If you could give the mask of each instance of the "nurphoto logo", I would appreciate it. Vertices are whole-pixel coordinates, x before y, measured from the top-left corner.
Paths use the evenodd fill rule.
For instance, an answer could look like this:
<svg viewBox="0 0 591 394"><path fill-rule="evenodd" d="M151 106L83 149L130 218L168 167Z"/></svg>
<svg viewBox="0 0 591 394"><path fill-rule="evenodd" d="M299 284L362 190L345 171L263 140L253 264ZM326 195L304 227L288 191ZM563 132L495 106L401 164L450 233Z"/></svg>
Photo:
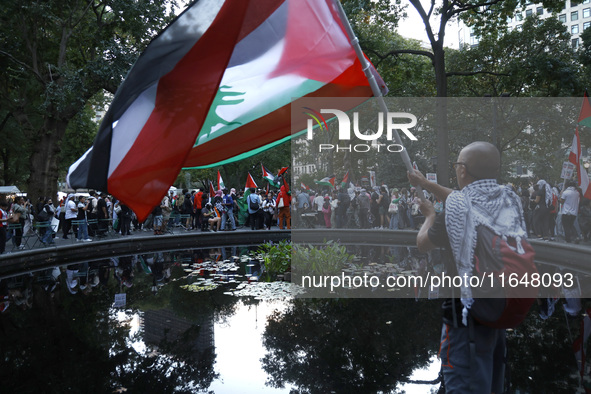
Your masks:
<svg viewBox="0 0 591 394"><path fill-rule="evenodd" d="M400 130L411 140L416 141L417 137L409 130L417 125L417 119L415 115L403 112L389 112L385 114L382 112L378 112L377 125L377 130L372 133L361 133L359 123L359 112L353 112L353 118L352 123L348 114L343 111L336 109L322 109L318 112L308 107L304 107L306 115L312 118L307 120L307 140L313 139L314 120L321 131L328 130L327 124L322 114L330 114L335 115L338 123L338 137L339 141L351 141L353 132L354 137L362 141L372 142L372 144L350 144L346 145L332 144L319 144L319 152L328 150L343 151L367 152L371 149L385 149L389 152L401 152L404 148L401 144L395 143L388 145L376 142L382 137L385 129L387 141L394 141L393 130Z"/></svg>

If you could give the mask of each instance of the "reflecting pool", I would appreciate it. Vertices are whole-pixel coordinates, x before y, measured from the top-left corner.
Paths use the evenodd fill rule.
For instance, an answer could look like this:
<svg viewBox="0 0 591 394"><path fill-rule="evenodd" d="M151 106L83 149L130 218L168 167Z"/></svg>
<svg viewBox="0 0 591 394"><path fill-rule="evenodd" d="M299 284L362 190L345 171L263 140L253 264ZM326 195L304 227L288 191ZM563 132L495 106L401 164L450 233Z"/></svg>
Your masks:
<svg viewBox="0 0 591 394"><path fill-rule="evenodd" d="M431 393L440 390L437 354L441 324L440 301L420 298L294 298L294 284L283 281L265 282L260 253L255 248L235 246L125 256L52 268L1 280L0 346L2 357L0 365L1 391L9 393L75 393L88 392L187 393L204 392L227 393ZM584 303L575 298L561 299L557 297L534 307L523 325L508 333L508 377L513 393L574 393L583 383L572 347L580 333ZM412 250L347 247L357 267L393 264L402 271L422 262ZM555 312L545 319L540 319L540 310L548 315L549 308Z"/></svg>

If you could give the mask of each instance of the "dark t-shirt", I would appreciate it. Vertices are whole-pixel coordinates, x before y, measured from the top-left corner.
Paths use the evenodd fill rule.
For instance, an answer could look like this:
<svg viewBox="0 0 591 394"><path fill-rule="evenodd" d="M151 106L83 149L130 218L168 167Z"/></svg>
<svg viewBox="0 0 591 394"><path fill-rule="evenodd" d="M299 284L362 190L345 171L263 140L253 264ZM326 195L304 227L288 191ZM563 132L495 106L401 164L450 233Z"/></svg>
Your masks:
<svg viewBox="0 0 591 394"><path fill-rule="evenodd" d="M103 200L102 198L98 200L97 205L97 219L107 219L103 211L103 207L104 207L106 211L107 205L104 199Z"/></svg>
<svg viewBox="0 0 591 394"><path fill-rule="evenodd" d="M428 231L428 237L431 242L438 247L450 249L450 245L446 227L445 224L445 210L439 214L436 215L435 221L432 227Z"/></svg>
<svg viewBox="0 0 591 394"><path fill-rule="evenodd" d="M445 223L445 211L440 212L442 213L437 214L433 226L428 231L428 237L431 242L438 247L443 249L443 254L446 272L451 275L455 275L457 271L454 261L447 231Z"/></svg>

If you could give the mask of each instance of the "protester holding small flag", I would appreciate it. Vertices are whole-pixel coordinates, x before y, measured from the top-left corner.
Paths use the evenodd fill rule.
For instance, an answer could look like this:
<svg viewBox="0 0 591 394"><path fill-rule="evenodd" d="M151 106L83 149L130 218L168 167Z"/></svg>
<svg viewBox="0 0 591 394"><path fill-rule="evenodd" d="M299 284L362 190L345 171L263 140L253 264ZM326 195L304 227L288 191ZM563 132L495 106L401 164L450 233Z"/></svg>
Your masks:
<svg viewBox="0 0 591 394"><path fill-rule="evenodd" d="M290 210L291 196L288 194L286 185L281 186L279 194L277 196L276 205L279 210L278 218L279 222L279 228L283 230L284 222L285 222L287 229L291 229L291 214Z"/></svg>

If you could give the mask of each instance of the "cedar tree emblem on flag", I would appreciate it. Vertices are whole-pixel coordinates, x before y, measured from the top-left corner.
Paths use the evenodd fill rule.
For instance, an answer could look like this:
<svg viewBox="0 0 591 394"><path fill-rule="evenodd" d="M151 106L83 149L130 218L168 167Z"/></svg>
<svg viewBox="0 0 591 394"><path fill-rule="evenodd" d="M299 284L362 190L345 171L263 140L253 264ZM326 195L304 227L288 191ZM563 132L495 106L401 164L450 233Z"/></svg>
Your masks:
<svg viewBox="0 0 591 394"><path fill-rule="evenodd" d="M218 190L223 190L225 187L224 183L219 170L218 170L217 174L217 178Z"/></svg>

